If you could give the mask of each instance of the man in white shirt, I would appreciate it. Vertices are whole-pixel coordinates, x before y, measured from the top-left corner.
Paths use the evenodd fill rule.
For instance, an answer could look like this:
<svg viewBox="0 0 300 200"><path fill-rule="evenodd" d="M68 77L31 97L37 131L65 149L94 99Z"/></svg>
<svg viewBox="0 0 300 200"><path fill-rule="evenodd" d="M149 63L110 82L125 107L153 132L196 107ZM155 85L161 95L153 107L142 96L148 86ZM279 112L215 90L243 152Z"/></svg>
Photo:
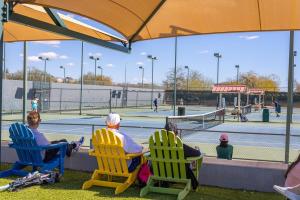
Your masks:
<svg viewBox="0 0 300 200"><path fill-rule="evenodd" d="M108 129L112 130L115 135L121 140L124 151L129 154L133 153L141 153L143 149L143 147L135 142L132 138L127 135L126 134L119 131L120 125L120 118L119 114L114 113L110 113L107 117L106 120L106 124ZM141 161L141 157L137 157L135 158L134 158L128 162L127 161L129 173L130 172L131 172L139 165Z"/></svg>

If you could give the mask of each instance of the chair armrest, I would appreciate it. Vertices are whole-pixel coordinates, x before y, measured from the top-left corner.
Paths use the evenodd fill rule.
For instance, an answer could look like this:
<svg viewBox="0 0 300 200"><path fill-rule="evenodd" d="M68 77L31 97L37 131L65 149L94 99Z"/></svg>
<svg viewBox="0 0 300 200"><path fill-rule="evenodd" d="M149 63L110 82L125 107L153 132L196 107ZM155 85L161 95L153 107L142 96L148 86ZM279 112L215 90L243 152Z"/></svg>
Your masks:
<svg viewBox="0 0 300 200"><path fill-rule="evenodd" d="M88 149L88 154L91 156L97 156L95 154L95 150L94 149L90 149L89 151Z"/></svg>
<svg viewBox="0 0 300 200"><path fill-rule="evenodd" d="M141 156L144 154L142 153L136 153L134 154L126 154L126 159L130 159Z"/></svg>
<svg viewBox="0 0 300 200"><path fill-rule="evenodd" d="M41 149L46 150L59 148L66 147L68 143L66 142L62 142L55 144L51 144L43 146L40 146Z"/></svg>
<svg viewBox="0 0 300 200"><path fill-rule="evenodd" d="M203 154L199 155L201 156L193 157L188 157L185 159L189 162L190 162L202 159L203 158Z"/></svg>

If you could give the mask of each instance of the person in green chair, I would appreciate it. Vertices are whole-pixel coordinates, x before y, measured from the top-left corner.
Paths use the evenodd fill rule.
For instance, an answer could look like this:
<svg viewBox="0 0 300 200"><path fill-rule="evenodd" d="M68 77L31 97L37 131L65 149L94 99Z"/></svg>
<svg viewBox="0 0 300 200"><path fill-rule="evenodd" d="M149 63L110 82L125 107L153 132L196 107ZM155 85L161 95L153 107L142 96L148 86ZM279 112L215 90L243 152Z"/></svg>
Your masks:
<svg viewBox="0 0 300 200"><path fill-rule="evenodd" d="M216 148L217 154L217 158L224 159L232 160L230 159L232 159L233 151L233 146L229 144L228 143L228 135L226 133L222 133L224 134L221 134L219 141L220 139L220 146L219 144Z"/></svg>

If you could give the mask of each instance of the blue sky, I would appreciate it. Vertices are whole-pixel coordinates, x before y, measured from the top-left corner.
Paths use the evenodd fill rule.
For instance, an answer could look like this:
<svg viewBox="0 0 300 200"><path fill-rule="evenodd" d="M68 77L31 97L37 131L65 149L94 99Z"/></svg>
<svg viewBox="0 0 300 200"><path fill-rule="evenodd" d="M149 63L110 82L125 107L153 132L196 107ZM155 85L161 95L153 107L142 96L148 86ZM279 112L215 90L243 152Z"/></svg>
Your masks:
<svg viewBox="0 0 300 200"><path fill-rule="evenodd" d="M218 34L183 37L178 37L178 55L177 60L178 66L188 65L192 69L198 71L208 78L216 82L216 66L217 60L213 55L215 51L221 53L222 57L220 61L220 81L224 81L228 79L236 77L236 70L234 66L239 63L241 72L247 72L251 70L261 75L265 75L276 74L280 79L280 87L287 87L288 56L289 44L289 32L252 32L250 33ZM124 82L124 78L125 64L127 67L127 78L128 82L135 83L141 81L141 71L137 69L139 65L143 65L145 69L145 78L144 82L150 82L151 78L151 62L146 58L149 53L159 58L154 65L154 83L161 84L170 69L174 67L174 38L168 38L137 42L132 45L132 52L128 54L118 52L108 49L86 43L84 45L84 72L94 72L94 62L89 59L90 54L100 56L99 65L103 67L103 74L111 76L114 82ZM51 58L47 65L47 71L55 76L62 77L64 72L59 68L60 64L66 67L66 75L79 78L80 74L81 41L52 41L50 42L28 42L28 65L43 70L43 63L36 58L40 55L46 55ZM6 67L12 72L22 69L22 43L8 43L6 46ZM116 34L115 32L90 20L73 15L69 15L72 17L106 31ZM299 50L299 39L300 35L297 31L295 34L295 50ZM297 66L295 69L295 78L300 77L300 71ZM294 62L300 66L299 59L300 51Z"/></svg>

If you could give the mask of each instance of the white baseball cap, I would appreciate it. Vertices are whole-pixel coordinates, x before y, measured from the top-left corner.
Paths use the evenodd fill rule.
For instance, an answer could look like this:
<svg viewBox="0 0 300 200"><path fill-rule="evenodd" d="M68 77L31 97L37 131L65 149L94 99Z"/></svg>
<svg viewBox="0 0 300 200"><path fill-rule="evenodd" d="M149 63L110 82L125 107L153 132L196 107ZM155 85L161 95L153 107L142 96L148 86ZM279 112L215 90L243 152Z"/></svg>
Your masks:
<svg viewBox="0 0 300 200"><path fill-rule="evenodd" d="M120 115L115 113L112 113L108 114L108 115L106 119L106 122L107 126L115 126L119 124L121 119L120 120Z"/></svg>

